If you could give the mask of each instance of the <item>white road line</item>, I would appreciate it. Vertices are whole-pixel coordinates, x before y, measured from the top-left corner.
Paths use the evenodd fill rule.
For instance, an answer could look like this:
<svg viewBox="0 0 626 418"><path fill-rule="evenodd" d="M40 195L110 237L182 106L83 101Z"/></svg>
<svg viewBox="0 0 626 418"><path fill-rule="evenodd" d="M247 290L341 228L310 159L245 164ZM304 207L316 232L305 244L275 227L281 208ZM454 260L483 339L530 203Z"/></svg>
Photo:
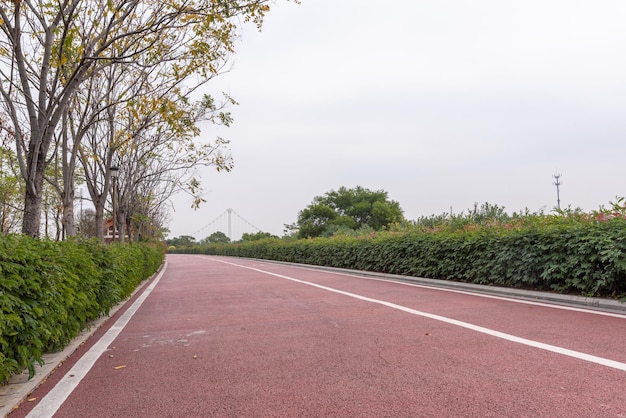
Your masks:
<svg viewBox="0 0 626 418"><path fill-rule="evenodd" d="M462 294L477 297L506 301L514 303L522 304L545 307L555 309L571 311L611 317L626 319L626 315L617 313L600 311L591 309L573 307L533 301L513 298L504 296L500 296L448 288L432 285L406 282L395 279L380 278L363 276L352 273L346 273L329 270L322 270L311 267L293 266L288 266L290 267L305 270L314 271L355 278L366 280L386 282L392 282L401 285L454 293Z"/></svg>
<svg viewBox="0 0 626 418"><path fill-rule="evenodd" d="M425 312L420 311L386 301L375 299L325 286L283 275L247 266L225 261L226 260L212 259L215 261L250 270L307 285L331 292L351 297L356 299L381 305L415 315L424 317L439 321L513 342L559 354L594 363L620 370L626 371L626 363L616 361L556 346L535 341L461 321Z"/></svg>
<svg viewBox="0 0 626 418"><path fill-rule="evenodd" d="M133 316L160 280L167 268L167 262L165 262L163 269L144 292L137 298L133 304L115 323L98 342L94 344L88 352L80 358L72 368L38 404L27 416L27 418L48 418L53 416L78 385L102 354L115 339Z"/></svg>

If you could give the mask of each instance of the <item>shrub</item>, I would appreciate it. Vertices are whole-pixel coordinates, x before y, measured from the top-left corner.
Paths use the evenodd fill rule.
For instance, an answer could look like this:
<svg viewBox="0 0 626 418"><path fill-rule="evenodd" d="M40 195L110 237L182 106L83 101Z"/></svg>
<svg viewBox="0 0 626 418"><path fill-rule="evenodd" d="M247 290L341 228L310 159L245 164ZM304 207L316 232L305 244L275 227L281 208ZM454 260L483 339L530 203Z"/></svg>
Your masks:
<svg viewBox="0 0 626 418"><path fill-rule="evenodd" d="M293 241L276 239L223 245L211 245L192 248L194 253L225 255L312 264L473 283L596 296L626 297L626 220L624 216L598 218L577 212L562 215L513 217L506 222L461 223L439 224L427 228L422 225L400 231L372 232L360 235L338 235L328 238L303 239Z"/></svg>
<svg viewBox="0 0 626 418"><path fill-rule="evenodd" d="M112 306L129 296L141 281L155 273L163 259L163 247L157 244L125 244L105 245L97 241L73 240L58 242L39 240L20 235L0 236L0 382L5 382L13 374L19 373L26 367L32 378L35 362L41 362L42 353L63 348L88 322L108 313Z"/></svg>

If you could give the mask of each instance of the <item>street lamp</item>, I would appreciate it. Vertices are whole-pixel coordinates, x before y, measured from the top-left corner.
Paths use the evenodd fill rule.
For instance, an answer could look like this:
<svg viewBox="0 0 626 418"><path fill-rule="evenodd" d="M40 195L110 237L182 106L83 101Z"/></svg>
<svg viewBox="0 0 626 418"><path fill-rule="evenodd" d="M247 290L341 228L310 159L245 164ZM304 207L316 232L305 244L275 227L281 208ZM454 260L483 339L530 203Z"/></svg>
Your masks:
<svg viewBox="0 0 626 418"><path fill-rule="evenodd" d="M116 236L116 203L117 179L119 168L115 165L110 167L110 172L112 180L112 196L113 214L112 219L113 235L112 240L114 243Z"/></svg>

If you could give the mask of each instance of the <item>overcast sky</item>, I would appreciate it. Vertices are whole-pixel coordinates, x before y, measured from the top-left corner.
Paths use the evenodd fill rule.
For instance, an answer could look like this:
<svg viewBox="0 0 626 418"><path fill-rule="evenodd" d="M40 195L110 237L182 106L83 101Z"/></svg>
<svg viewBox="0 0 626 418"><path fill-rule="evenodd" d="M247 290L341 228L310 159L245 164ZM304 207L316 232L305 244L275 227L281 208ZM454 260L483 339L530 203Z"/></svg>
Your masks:
<svg viewBox="0 0 626 418"><path fill-rule="evenodd" d="M550 211L557 205L553 174L561 173L561 205L591 210L625 195L626 115L626 3L622 0L437 0L303 0L301 5L279 1L273 6L261 33L245 26L230 72L212 81L204 90L215 95L226 90L241 104L231 109L236 124L227 129L205 126L201 138L211 139L218 135L230 139L235 168L229 173L200 169L207 202L198 211L191 210L188 196L175 197L169 236L192 235L201 240L216 229L226 232L223 221L208 224L230 208L260 230L283 236L283 226L293 222L314 197L343 186L386 190L392 200L398 201L408 219L471 208L475 202L503 205L509 213L525 209Z"/></svg>

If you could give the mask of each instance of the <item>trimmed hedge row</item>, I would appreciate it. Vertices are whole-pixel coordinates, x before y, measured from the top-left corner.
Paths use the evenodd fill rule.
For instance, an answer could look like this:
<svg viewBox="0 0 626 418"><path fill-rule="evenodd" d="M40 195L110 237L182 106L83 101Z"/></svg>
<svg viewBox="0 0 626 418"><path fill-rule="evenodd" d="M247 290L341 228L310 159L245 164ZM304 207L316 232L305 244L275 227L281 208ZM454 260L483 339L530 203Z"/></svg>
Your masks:
<svg viewBox="0 0 626 418"><path fill-rule="evenodd" d="M339 236L296 241L272 240L181 249L175 252L197 253L257 258L320 265L473 283L597 296L626 297L626 221L622 218L604 222L563 220L522 227L502 226L496 227L472 226L463 230L431 232L419 231L396 233L391 232L372 234L366 237Z"/></svg>
<svg viewBox="0 0 626 418"><path fill-rule="evenodd" d="M35 362L41 363L42 353L59 350L69 343L88 322L108 313L115 304L127 298L140 283L158 270L164 258L163 246L156 244L121 244L105 245L96 240L73 240L61 242L38 240L22 235L0 236L0 383L6 382L11 375L19 373L26 368L33 376Z"/></svg>

